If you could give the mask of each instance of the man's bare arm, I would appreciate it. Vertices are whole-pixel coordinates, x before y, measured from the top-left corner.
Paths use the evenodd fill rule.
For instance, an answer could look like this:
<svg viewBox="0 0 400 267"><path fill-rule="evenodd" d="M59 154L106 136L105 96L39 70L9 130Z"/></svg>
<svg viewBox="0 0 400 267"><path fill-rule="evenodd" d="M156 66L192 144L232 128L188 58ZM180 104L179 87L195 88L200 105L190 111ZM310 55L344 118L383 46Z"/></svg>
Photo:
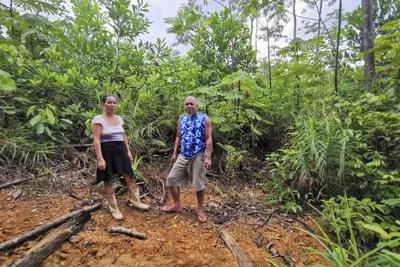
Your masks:
<svg viewBox="0 0 400 267"><path fill-rule="evenodd" d="M211 167L211 160L213 147L212 146L212 128L211 121L207 116L205 124L205 139L206 145L207 157L205 163L205 167L206 169L210 169Z"/></svg>

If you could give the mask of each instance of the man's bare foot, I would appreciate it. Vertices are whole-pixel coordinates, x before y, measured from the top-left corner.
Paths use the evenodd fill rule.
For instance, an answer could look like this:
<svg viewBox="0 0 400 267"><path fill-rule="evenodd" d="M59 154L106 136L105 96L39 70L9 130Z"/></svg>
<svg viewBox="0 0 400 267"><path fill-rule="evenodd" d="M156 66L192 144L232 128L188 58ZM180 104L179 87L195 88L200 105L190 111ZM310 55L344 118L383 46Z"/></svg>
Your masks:
<svg viewBox="0 0 400 267"><path fill-rule="evenodd" d="M177 212L181 212L183 211L181 207L179 206L171 205L173 206L164 206L160 207L160 210L164 212L171 213Z"/></svg>
<svg viewBox="0 0 400 267"><path fill-rule="evenodd" d="M208 222L208 220L203 210L204 209L200 209L197 207L196 206L195 210L198 216L198 218L199 222L204 223Z"/></svg>

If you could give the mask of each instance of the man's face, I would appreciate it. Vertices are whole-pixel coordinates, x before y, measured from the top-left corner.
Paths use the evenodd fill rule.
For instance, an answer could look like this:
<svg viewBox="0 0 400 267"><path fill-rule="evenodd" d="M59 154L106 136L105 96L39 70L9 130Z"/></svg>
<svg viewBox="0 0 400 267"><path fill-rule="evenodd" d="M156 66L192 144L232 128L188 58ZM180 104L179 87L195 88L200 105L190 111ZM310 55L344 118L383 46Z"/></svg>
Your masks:
<svg viewBox="0 0 400 267"><path fill-rule="evenodd" d="M189 98L187 98L184 103L184 108L185 112L189 115L193 115L197 113L197 103L195 99L191 97Z"/></svg>

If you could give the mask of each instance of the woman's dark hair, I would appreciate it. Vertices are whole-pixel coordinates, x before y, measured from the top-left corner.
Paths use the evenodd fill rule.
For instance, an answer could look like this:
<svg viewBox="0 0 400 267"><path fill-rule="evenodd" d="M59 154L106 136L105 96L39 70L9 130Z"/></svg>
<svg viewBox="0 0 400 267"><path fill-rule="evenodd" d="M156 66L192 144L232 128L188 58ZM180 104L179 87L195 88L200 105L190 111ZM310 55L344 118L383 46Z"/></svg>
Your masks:
<svg viewBox="0 0 400 267"><path fill-rule="evenodd" d="M116 97L112 94L107 94L103 96L101 100L103 104L104 103L106 102L108 97L114 97L116 100Z"/></svg>

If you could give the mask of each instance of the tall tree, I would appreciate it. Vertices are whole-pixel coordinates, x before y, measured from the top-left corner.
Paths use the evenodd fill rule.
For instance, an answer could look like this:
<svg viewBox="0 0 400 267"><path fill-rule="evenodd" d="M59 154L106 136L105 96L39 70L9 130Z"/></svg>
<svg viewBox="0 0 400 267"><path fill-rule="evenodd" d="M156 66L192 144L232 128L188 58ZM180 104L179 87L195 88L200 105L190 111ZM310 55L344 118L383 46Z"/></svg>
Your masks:
<svg viewBox="0 0 400 267"><path fill-rule="evenodd" d="M293 39L296 40L297 36L296 32L297 28L297 24L296 9L296 0L293 0L292 8L293 12L292 11L293 15Z"/></svg>
<svg viewBox="0 0 400 267"><path fill-rule="evenodd" d="M372 86L373 81L375 77L375 62L374 53L372 50L374 46L374 33L373 10L373 0L362 0L363 20L363 41L364 63L364 72L366 85L369 90Z"/></svg>
<svg viewBox="0 0 400 267"><path fill-rule="evenodd" d="M342 0L339 0L339 7L338 22L338 26L337 41L336 45L335 62L335 76L334 81L336 95L338 92L338 77L339 59L339 52L340 38L341 28L342 10Z"/></svg>
<svg viewBox="0 0 400 267"><path fill-rule="evenodd" d="M260 8L262 9L262 13L265 19L265 25L260 25L262 26L261 31L263 34L262 39L267 42L267 52L268 70L269 86L272 90L272 78L271 55L272 46L271 43L271 38L278 39L282 37L282 32L286 23L290 20L285 10L285 2L282 0L269 0L267 1L262 1Z"/></svg>

